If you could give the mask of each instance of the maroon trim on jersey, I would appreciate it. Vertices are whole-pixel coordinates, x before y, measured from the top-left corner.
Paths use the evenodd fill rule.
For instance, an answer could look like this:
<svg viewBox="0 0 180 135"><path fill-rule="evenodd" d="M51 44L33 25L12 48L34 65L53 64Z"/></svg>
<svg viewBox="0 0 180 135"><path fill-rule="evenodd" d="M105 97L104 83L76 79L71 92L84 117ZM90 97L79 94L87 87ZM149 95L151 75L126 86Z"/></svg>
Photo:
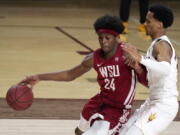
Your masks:
<svg viewBox="0 0 180 135"><path fill-rule="evenodd" d="M119 35L119 33L115 31L108 29L101 29L97 30L97 33L106 33L111 34L115 36Z"/></svg>

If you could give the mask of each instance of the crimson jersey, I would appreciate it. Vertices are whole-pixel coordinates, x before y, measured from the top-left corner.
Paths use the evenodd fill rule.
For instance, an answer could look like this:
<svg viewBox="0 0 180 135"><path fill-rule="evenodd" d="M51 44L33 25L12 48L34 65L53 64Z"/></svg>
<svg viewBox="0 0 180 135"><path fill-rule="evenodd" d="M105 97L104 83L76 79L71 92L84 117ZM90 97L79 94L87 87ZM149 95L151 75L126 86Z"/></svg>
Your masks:
<svg viewBox="0 0 180 135"><path fill-rule="evenodd" d="M94 64L93 66L97 73L97 80L101 89L100 94L102 97L105 104L116 107L121 108L127 107L127 105L131 105L134 98L135 93L136 77L134 70L131 69L131 68L124 64L124 60L122 57L122 51L123 51L119 43L116 53L115 54L115 55L108 59L104 59L101 57L101 53L102 53L101 49L97 49L94 53L93 58Z"/></svg>

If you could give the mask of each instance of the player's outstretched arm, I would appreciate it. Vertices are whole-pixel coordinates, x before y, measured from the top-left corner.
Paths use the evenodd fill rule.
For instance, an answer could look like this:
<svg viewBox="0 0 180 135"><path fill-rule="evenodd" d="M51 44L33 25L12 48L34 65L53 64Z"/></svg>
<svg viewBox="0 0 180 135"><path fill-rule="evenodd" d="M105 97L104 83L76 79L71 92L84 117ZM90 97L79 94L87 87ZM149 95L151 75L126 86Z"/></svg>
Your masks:
<svg viewBox="0 0 180 135"><path fill-rule="evenodd" d="M125 62L125 64L129 66L134 69L137 73L141 73L143 69L141 63L140 65L141 56L138 51L136 47L130 44L126 43L126 44L121 46L123 50L123 55Z"/></svg>
<svg viewBox="0 0 180 135"><path fill-rule="evenodd" d="M126 44L122 46L123 52L123 56L125 60L125 64L129 66L134 69L137 75L138 79L139 82L145 86L148 87L147 75L147 71L145 67L141 64L140 65L141 56L135 46L126 43Z"/></svg>
<svg viewBox="0 0 180 135"><path fill-rule="evenodd" d="M19 83L25 83L29 84L34 85L40 81L71 81L82 75L88 71L90 70L93 65L93 56L92 54L87 56L86 56L82 62L78 65L70 69L62 71L57 72L45 73L29 76L28 76L23 80Z"/></svg>

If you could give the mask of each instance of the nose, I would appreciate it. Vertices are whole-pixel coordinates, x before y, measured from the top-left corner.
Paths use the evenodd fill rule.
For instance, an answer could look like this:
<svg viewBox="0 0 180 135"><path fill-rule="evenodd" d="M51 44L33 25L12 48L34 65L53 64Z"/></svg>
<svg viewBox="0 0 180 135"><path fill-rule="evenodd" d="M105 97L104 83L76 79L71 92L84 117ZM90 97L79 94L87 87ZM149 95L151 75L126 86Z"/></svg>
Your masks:
<svg viewBox="0 0 180 135"><path fill-rule="evenodd" d="M107 42L106 38L103 38L102 41L103 45L104 44Z"/></svg>
<svg viewBox="0 0 180 135"><path fill-rule="evenodd" d="M146 27L147 26L147 22L145 20L144 26Z"/></svg>

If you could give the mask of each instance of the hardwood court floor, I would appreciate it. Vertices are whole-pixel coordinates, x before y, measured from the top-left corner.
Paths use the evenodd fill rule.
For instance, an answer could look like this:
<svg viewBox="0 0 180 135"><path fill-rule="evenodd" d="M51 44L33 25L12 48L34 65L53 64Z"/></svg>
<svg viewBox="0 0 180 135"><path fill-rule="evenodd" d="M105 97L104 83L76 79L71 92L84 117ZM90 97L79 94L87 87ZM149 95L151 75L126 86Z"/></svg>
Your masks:
<svg viewBox="0 0 180 135"><path fill-rule="evenodd" d="M25 119L18 120L20 119L1 119L0 122L0 134L3 135L73 135L74 133L74 129L78 123L78 121L76 120L45 120L33 119L29 120ZM161 135L176 135L180 134L178 132L180 126L180 122L173 122L167 129L160 134Z"/></svg>
<svg viewBox="0 0 180 135"><path fill-rule="evenodd" d="M5 99L1 97L0 102L0 119L42 119L61 119L78 120L80 117L80 113L83 107L87 100L88 99L43 99L39 99L35 98L31 107L24 111L15 111L8 106ZM139 108L143 101L141 100L136 100L133 105L133 111L137 108ZM178 112L177 117L176 115L175 121L180 121L180 112Z"/></svg>

